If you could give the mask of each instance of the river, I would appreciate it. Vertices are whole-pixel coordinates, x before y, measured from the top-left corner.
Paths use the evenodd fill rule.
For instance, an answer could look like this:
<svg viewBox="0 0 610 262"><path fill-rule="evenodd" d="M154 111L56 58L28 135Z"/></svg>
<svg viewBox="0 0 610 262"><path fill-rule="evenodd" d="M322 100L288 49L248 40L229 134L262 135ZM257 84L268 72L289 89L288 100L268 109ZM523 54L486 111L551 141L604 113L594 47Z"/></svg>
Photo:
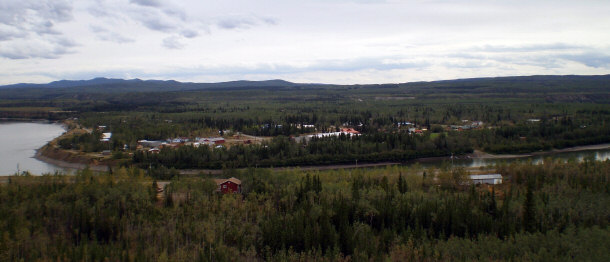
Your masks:
<svg viewBox="0 0 610 262"><path fill-rule="evenodd" d="M55 171L66 172L65 169L49 164L34 158L37 149L43 146L50 141L62 134L65 130L63 126L59 124L44 122L0 122L0 175L12 175L18 172L29 171L30 173L38 175L46 173L54 173Z"/></svg>
<svg viewBox="0 0 610 262"><path fill-rule="evenodd" d="M448 158L440 160L425 161L421 161L420 165L424 167L439 167L444 164L452 164L456 166L471 168L485 167L502 163L509 163L519 161L523 162L530 161L534 164L539 164L543 162L545 158L557 159L563 161L569 161L571 160L580 162L587 158L592 160L603 161L610 159L610 148L606 148L602 149L596 149L579 151L548 153L537 155L523 156L507 158L469 158L462 156L454 158L455 159Z"/></svg>
<svg viewBox="0 0 610 262"><path fill-rule="evenodd" d="M70 170L47 163L34 158L36 150L44 145L48 142L62 134L65 130L63 125L45 122L0 122L0 175L12 175L19 171L28 171L33 174L38 175L46 173L53 173L57 171L66 173L71 171ZM551 157L555 159L560 159L564 161L571 159L578 161L588 158L602 161L610 159L610 148L571 152L552 153L527 157L495 159L493 158L466 158L462 156L454 159L446 159L427 161L418 161L423 167L439 167L445 163L460 166L473 168L489 166L502 162L523 161L531 161L534 163L538 163L542 162L544 158Z"/></svg>

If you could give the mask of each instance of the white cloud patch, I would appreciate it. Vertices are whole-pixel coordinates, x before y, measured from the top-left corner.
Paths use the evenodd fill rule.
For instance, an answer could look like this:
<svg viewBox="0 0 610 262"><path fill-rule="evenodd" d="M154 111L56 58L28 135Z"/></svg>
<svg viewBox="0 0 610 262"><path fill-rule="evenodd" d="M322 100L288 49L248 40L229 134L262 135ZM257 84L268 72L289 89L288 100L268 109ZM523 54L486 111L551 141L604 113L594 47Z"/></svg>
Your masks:
<svg viewBox="0 0 610 262"><path fill-rule="evenodd" d="M69 22L73 19L71 2L59 0L44 0L40 1L34 0L9 0L0 2L0 56L11 59L42 58L57 58L64 54L70 53L72 47L77 46L72 40L57 29L56 24Z"/></svg>

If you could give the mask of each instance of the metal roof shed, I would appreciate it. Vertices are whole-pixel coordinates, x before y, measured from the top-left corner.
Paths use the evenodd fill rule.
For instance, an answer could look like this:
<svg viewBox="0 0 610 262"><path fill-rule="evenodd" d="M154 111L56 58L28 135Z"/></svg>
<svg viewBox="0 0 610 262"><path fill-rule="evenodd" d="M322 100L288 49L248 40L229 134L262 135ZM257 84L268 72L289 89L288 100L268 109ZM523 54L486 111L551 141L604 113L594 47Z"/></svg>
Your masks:
<svg viewBox="0 0 610 262"><path fill-rule="evenodd" d="M486 174L482 175L471 175L469 176L473 184L501 184L502 182L502 175L500 174Z"/></svg>

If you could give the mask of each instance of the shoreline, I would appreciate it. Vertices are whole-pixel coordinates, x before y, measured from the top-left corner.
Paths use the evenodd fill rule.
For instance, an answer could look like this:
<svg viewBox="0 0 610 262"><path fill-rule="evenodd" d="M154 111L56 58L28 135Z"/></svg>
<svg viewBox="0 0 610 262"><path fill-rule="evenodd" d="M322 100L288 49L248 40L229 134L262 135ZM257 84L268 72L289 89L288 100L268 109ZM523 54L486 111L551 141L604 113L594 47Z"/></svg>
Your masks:
<svg viewBox="0 0 610 262"><path fill-rule="evenodd" d="M492 154L477 150L472 153L454 157L456 159L510 159L525 158L534 156L555 154L560 153L585 151L610 149L610 143L603 143L605 144L586 145L560 149L554 149L550 150L520 154ZM323 170L344 169L363 168L378 167L405 164L422 163L452 159L449 155L444 157L430 157L414 159L404 162L383 162L373 163L351 164L320 165L302 166L275 167L271 168L275 171L282 171L294 169L307 170ZM62 124L66 129L65 133L52 140L37 150L34 158L44 162L64 169L81 170L87 167L94 171L101 172L107 171L109 167L114 167L107 165L85 164L81 162L69 161L62 159L57 159L43 153L50 146L62 136L69 132L68 125L65 121L56 121L42 120ZM178 171L184 175L193 175L201 173L206 174L222 174L223 169L182 169ZM240 169L247 169L245 168L237 168Z"/></svg>
<svg viewBox="0 0 610 262"><path fill-rule="evenodd" d="M79 128L74 128L70 129L70 125L69 120L55 121L45 120L49 123L53 123L60 124L65 130L62 134L48 142L40 148L36 149L35 154L33 157L38 160L55 166L70 172L78 170L82 170L88 167L91 171L100 172L108 171L109 165L98 165L94 163L84 163L84 162L94 161L93 159L81 158L77 156L75 157L79 158L74 161L68 161L65 157L58 157L56 153L67 154L69 159L75 156L72 153L58 148L55 146L61 138L69 134ZM53 151L55 152L48 152Z"/></svg>
<svg viewBox="0 0 610 262"><path fill-rule="evenodd" d="M48 145L46 145L41 148L36 150L36 154L35 154L34 158L41 161L58 167L64 169L72 169L69 171L81 170L89 167L90 170L100 172L108 171L108 165L89 165L81 163L72 162L56 159L46 156L42 154L42 149Z"/></svg>

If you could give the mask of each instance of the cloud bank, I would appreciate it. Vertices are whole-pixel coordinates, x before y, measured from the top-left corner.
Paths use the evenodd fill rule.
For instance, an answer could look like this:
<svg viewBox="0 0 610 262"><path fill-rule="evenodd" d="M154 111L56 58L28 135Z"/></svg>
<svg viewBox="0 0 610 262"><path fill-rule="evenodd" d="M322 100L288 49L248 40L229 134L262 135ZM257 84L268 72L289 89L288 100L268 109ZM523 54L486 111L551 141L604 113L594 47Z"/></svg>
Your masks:
<svg viewBox="0 0 610 262"><path fill-rule="evenodd" d="M9 0L0 2L0 83L43 82L62 79L91 78L98 76L173 79L187 81L220 81L240 79L260 80L282 78L293 81L339 83L382 83L487 76L549 74L609 74L610 70L610 2L590 0L578 1L517 1L505 2L476 0L467 2L448 1L363 1L357 0L305 1L240 0L227 2L190 0L174 1L146 0L88 0L76 1L54 0Z"/></svg>

